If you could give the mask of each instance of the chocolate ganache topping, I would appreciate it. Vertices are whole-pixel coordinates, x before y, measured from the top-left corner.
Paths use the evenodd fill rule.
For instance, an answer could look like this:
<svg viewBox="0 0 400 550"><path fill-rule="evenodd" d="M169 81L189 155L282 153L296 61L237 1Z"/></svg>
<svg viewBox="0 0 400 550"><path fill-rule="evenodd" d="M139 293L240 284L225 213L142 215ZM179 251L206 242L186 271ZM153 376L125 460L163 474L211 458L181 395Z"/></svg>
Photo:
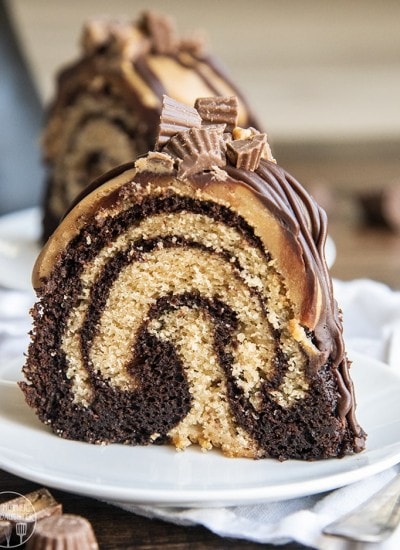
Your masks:
<svg viewBox="0 0 400 550"><path fill-rule="evenodd" d="M338 394L338 417L349 425L355 436L353 447L355 451L363 450L366 435L356 421L354 392L343 342L341 315L333 295L332 283L324 257L324 250L327 233L327 219L324 211L294 178L276 164L267 141L267 135L251 127L246 129L237 126L238 104L236 97L199 98L192 108L164 95L159 127L154 151L96 180L75 203L79 208L72 210L72 218L67 216L62 234L56 234L39 258L33 276L34 286L39 287L46 278L56 258L60 240L71 238L76 231L76 223L81 215L79 207L82 202L82 211L104 207L100 193L95 203L89 205L86 195L114 177L117 198L119 182L134 182L145 186L147 182L170 177L187 181L199 189L222 201L227 195L244 211L257 220L260 204L275 218L272 225L258 228L262 238L270 239L271 256L282 256L280 267L288 283L291 297L297 309L296 314L305 332L312 337L315 352L310 353L309 371L314 377L320 369L328 367L335 373ZM109 207L113 195L108 193L106 201Z"/></svg>

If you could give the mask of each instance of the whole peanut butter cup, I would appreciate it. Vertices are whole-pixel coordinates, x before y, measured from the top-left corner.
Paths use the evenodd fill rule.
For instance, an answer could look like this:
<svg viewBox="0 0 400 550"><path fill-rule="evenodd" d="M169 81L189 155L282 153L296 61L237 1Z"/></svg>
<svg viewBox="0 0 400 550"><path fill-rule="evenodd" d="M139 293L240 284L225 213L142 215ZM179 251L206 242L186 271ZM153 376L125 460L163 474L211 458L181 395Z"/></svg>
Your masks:
<svg viewBox="0 0 400 550"><path fill-rule="evenodd" d="M27 543L27 550L48 550L52 549L63 550L98 550L99 547L91 525L88 520L80 516L71 514L65 514L63 515L49 517L37 523L35 531Z"/></svg>

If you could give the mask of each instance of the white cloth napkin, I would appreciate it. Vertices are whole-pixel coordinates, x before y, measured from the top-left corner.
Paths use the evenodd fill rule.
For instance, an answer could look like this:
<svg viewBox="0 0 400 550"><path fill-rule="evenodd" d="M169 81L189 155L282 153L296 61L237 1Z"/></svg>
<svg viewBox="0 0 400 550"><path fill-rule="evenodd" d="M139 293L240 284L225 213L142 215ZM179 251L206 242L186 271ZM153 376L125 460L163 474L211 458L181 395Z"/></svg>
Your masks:
<svg viewBox="0 0 400 550"><path fill-rule="evenodd" d="M201 524L221 536L246 539L262 543L272 543L278 545L294 541L323 550L350 548L352 544L320 534L327 524L353 509L375 493L399 472L400 468L396 466L360 482L327 493L273 503L219 508L166 508L150 506L138 506L119 503L114 504L134 513L183 525ZM395 292L384 285L370 280L357 280L349 282L334 281L335 293L344 315L344 333L347 348L380 360L400 371L400 292ZM0 289L0 367L5 361L20 357L27 347L30 324L28 312L33 300L33 294ZM368 545L368 548L378 548L384 550L397 550L400 546L400 529L385 542L379 545Z"/></svg>

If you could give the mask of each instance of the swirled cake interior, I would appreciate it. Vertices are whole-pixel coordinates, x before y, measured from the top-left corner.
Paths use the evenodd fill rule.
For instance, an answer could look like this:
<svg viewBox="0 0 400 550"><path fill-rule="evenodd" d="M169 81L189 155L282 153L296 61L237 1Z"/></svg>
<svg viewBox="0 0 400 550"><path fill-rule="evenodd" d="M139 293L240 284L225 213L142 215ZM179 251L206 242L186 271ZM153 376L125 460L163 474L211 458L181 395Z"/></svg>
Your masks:
<svg viewBox="0 0 400 550"><path fill-rule="evenodd" d="M235 104L233 97L197 103L198 112L165 100L168 113L177 111L183 121L194 120L195 129L184 129L171 136L171 124L161 119L157 150L104 176L70 211L44 248L35 266L33 280L39 299L33 309L34 327L21 387L38 416L62 437L97 443L149 444L170 442L180 450L194 443L205 449L219 448L228 456L314 459L337 456L363 449L364 434L354 418L354 395L342 339L341 325L323 254L326 231L324 214L302 187L270 158L265 136L252 129L245 133L236 127L224 136L212 117L231 119Z"/></svg>

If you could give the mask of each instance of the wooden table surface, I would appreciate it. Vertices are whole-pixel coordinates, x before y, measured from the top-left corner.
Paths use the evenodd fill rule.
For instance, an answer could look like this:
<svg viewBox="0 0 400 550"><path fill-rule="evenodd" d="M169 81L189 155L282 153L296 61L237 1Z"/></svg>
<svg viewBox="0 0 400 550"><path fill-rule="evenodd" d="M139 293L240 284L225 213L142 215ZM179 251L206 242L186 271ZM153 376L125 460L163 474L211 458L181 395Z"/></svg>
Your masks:
<svg viewBox="0 0 400 550"><path fill-rule="evenodd" d="M242 540L237 540L222 538L199 526L183 527L157 520L153 520L138 516L102 502L56 490L50 489L51 493L58 502L62 503L64 512L81 515L90 521L94 530L101 550L112 550L116 549L127 550L133 549L138 550L162 549L167 550L181 550L189 548L193 550L202 549L240 549L246 550L264 548L278 548L268 545L262 545ZM0 491L10 491L25 494L38 488L37 484L22 479L0 470ZM296 550L306 548L296 543L278 547L284 550Z"/></svg>

